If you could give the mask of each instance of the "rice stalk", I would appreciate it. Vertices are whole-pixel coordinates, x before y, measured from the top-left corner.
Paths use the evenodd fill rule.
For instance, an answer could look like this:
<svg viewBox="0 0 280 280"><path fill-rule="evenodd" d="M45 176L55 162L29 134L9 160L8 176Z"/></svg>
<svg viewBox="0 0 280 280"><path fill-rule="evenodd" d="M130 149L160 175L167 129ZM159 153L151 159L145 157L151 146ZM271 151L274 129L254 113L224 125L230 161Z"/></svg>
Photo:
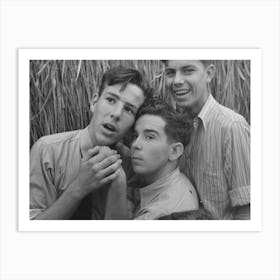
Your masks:
<svg viewBox="0 0 280 280"><path fill-rule="evenodd" d="M154 89L154 95L163 99L169 102L173 102L171 95L166 91L163 69L161 62L156 60L62 60L32 60L30 63L30 146L41 136L55 133L83 128L88 124L91 116L89 109L89 105L93 94L98 92L102 76L105 71L114 66L121 65L138 69L149 82L150 86ZM232 109L244 116L250 124L250 61L242 60L217 60L212 62L216 65L216 74L210 85L211 91L213 95L219 103Z"/></svg>

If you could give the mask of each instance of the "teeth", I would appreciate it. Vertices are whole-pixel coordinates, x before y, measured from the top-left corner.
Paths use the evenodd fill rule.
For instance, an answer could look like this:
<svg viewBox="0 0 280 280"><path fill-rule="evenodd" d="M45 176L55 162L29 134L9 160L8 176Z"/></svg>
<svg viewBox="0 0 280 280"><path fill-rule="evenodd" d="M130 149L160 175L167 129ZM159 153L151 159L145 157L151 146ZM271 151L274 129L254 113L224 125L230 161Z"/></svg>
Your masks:
<svg viewBox="0 0 280 280"><path fill-rule="evenodd" d="M186 94L190 92L190 90L178 90L173 92L175 93L173 94L178 95L182 95Z"/></svg>

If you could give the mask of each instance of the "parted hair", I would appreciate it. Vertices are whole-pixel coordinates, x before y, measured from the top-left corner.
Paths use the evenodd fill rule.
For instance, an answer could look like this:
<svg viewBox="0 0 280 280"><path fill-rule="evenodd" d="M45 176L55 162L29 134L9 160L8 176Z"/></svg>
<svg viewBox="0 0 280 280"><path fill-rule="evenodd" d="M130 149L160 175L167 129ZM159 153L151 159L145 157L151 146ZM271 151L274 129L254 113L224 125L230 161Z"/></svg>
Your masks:
<svg viewBox="0 0 280 280"><path fill-rule="evenodd" d="M193 129L193 124L192 120L181 114L174 109L171 105L160 99L154 98L146 101L142 106L138 112L136 116L136 120L144 115L153 115L161 117L166 123L164 130L167 136L169 142L181 142L185 147L189 144L191 136Z"/></svg>
<svg viewBox="0 0 280 280"><path fill-rule="evenodd" d="M121 91L125 90L126 87L129 83L138 86L143 92L145 98L150 97L151 91L150 87L149 87L147 82L142 75L138 70L131 68L127 68L122 66L118 66L110 69L105 72L102 78L101 83L98 93L100 97L102 93L106 86L112 86L118 84L122 84Z"/></svg>

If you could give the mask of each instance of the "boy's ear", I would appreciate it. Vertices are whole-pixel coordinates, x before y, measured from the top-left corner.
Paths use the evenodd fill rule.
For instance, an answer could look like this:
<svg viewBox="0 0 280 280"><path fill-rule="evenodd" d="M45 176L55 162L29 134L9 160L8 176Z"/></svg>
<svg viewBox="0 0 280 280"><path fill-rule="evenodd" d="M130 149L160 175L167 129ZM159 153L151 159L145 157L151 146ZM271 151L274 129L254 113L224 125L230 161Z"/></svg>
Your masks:
<svg viewBox="0 0 280 280"><path fill-rule="evenodd" d="M96 103L99 97L97 93L94 93L90 102L90 109L91 113L94 113Z"/></svg>
<svg viewBox="0 0 280 280"><path fill-rule="evenodd" d="M215 74L216 69L214 64L209 64L211 65L208 65L206 70L207 76L207 82L210 82L213 78Z"/></svg>
<svg viewBox="0 0 280 280"><path fill-rule="evenodd" d="M178 142L174 143L173 142L170 146L170 149L169 160L174 161L180 158L180 157L183 153L184 151L184 147L182 143Z"/></svg>

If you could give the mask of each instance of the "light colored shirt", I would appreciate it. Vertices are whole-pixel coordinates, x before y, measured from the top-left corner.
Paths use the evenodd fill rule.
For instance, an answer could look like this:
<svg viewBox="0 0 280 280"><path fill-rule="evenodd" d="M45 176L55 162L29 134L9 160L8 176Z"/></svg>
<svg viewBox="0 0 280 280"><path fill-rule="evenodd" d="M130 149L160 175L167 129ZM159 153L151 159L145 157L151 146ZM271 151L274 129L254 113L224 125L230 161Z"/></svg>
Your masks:
<svg viewBox="0 0 280 280"><path fill-rule="evenodd" d="M185 152L180 161L180 168L192 182L196 188L202 204L216 219L231 219L233 207L250 204L250 127L244 118L240 115L216 102L214 98L210 95L206 103L197 117L194 121L194 132L192 136L190 144L186 147Z"/></svg>
<svg viewBox="0 0 280 280"><path fill-rule="evenodd" d="M186 177L183 173L180 172L178 168L171 173L161 178L155 182L149 185L139 189L140 201L139 207L135 214L135 219L142 220L148 220L157 219L163 216L169 215L176 212L180 212L194 210L198 209L198 200L196 192L190 181Z"/></svg>
<svg viewBox="0 0 280 280"><path fill-rule="evenodd" d="M87 127L86 129L54 134L40 138L33 146L30 153L30 219L33 219L42 212L51 206L62 194L65 190L74 180L78 176L81 160L85 158L89 149L93 147ZM75 213L74 219L101 219L104 212L107 188L105 187L98 190L90 197L85 198ZM122 144L117 144L117 151L121 154L124 165L129 156L128 152Z"/></svg>

